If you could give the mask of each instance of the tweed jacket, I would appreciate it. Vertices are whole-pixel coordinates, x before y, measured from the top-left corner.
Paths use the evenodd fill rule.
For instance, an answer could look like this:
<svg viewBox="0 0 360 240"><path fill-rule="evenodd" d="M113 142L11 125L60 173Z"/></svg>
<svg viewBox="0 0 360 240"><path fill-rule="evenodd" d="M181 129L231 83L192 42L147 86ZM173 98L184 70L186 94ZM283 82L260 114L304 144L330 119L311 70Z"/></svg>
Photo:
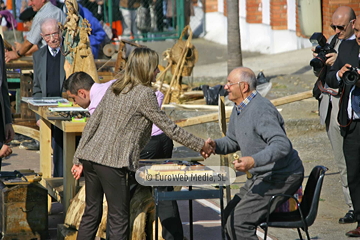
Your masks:
<svg viewBox="0 0 360 240"><path fill-rule="evenodd" d="M142 85L137 85L132 90L125 94L121 93L117 96L112 92L111 86L107 91L85 127L79 144L74 156L73 163L78 164L80 159L91 161L103 165L116 168L126 167L130 170L135 171L138 167L138 163L140 152L149 140L153 123L159 127L165 134L174 140L194 150L199 152L204 144L204 140L193 135L187 132L173 123L159 107L154 91L149 87Z"/></svg>

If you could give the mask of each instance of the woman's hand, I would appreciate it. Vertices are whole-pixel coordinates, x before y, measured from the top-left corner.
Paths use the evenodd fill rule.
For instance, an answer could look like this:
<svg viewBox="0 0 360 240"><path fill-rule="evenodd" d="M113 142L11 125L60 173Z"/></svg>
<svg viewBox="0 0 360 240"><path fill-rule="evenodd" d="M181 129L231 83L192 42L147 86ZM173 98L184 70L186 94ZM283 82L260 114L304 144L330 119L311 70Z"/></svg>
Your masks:
<svg viewBox="0 0 360 240"><path fill-rule="evenodd" d="M83 165L81 164L74 164L72 168L71 167L71 171L73 175L76 180L80 179L83 169Z"/></svg>

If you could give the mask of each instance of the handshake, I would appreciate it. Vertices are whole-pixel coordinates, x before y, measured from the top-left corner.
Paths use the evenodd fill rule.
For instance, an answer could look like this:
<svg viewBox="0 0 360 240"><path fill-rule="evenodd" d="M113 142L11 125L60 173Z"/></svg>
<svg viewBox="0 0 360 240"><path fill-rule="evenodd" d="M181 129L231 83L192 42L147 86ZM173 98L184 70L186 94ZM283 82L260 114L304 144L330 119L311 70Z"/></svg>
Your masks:
<svg viewBox="0 0 360 240"><path fill-rule="evenodd" d="M208 138L205 142L205 143L200 152L202 156L206 159L206 158L210 157L211 154L215 154L215 151L216 145L215 141L210 138Z"/></svg>
<svg viewBox="0 0 360 240"><path fill-rule="evenodd" d="M248 178L251 178L252 175L248 172L250 169L254 168L255 164L255 159L251 156L245 156L239 157L236 153L232 156L234 156L234 161L232 162L234 165L235 170L239 171L244 172L248 175ZM216 145L215 141L209 138L205 142L205 143L200 152L202 156L206 159L206 158L210 157L211 154L215 154Z"/></svg>

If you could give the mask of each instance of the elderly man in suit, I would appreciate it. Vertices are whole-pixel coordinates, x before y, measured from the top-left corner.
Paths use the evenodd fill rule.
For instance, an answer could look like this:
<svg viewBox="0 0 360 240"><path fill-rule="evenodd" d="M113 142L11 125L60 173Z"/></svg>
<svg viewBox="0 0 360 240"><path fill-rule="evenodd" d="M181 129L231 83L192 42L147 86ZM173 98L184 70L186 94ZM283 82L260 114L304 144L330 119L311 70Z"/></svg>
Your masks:
<svg viewBox="0 0 360 240"><path fill-rule="evenodd" d="M0 34L0 68L1 72L0 77L0 90L1 88L0 95L0 115L1 113L0 122L1 120L0 127L0 171L1 169L2 158L11 155L12 151L10 147L4 143L11 141L14 137L14 131L12 125L12 117L10 107L10 99L8 93L8 87L7 83L6 70L4 58L4 44L2 38Z"/></svg>
<svg viewBox="0 0 360 240"><path fill-rule="evenodd" d="M339 88L342 93L339 108L338 121L340 125L341 133L344 139L343 148L347 170L347 176L350 193L354 209L355 219L357 223L357 228L346 233L347 236L354 237L360 237L360 180L359 176L360 172L360 141L359 137L360 133L360 84L359 77L354 77L353 81L346 81L346 76L349 72L351 68L360 68L360 16L357 16L353 26L355 36L354 40L343 41L339 48L339 54L326 79L326 83L331 87L335 88ZM352 72L360 74L360 70L354 69Z"/></svg>
<svg viewBox="0 0 360 240"><path fill-rule="evenodd" d="M59 22L63 24L65 23L66 17L64 13L60 9L53 5L50 1L46 0L29 0L28 5L32 7L35 12L37 12L33 20L33 24L31 29L26 39L21 46L17 45L16 51L10 51L6 52L5 57L6 62L18 59L26 55L29 50L35 45L41 45L39 46L45 45L45 41L41 41L41 37L40 34L41 30L39 27L44 19L51 18L55 18Z"/></svg>
<svg viewBox="0 0 360 240"><path fill-rule="evenodd" d="M62 97L62 89L65 78L64 63L64 57L61 53L62 41L61 33L56 19L48 18L41 23L41 35L47 44L33 54L34 73L33 88L33 97ZM53 156L54 170L53 177L63 177L63 134L61 130L53 126L52 129L52 138ZM37 123L39 126L39 119Z"/></svg>

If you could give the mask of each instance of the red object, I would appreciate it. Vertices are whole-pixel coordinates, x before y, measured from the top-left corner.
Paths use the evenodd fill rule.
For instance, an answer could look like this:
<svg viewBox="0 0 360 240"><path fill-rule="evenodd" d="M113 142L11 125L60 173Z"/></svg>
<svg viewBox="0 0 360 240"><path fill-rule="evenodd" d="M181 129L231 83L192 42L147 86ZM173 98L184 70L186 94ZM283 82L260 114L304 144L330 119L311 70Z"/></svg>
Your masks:
<svg viewBox="0 0 360 240"><path fill-rule="evenodd" d="M122 24L120 20L112 22L112 29L116 31L115 32L114 34L117 36L115 37L122 35L123 31Z"/></svg>
<svg viewBox="0 0 360 240"><path fill-rule="evenodd" d="M28 29L25 29L25 28L22 22L18 22L16 29L19 31L28 31Z"/></svg>

